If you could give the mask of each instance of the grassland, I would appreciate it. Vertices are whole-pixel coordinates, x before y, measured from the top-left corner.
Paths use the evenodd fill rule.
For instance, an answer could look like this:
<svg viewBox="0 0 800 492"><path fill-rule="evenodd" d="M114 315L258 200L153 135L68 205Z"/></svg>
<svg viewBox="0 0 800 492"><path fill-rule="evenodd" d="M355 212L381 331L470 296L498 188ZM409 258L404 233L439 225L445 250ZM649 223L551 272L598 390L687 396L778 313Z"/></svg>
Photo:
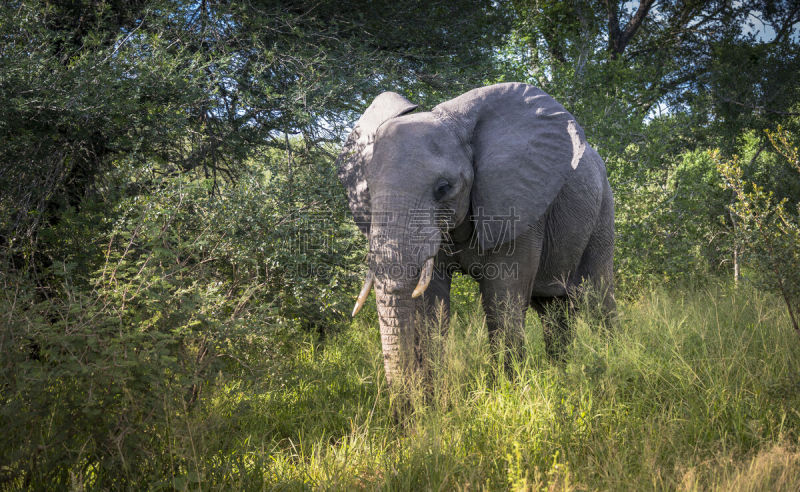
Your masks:
<svg viewBox="0 0 800 492"><path fill-rule="evenodd" d="M457 300L454 320L448 334L435 342L428 362L435 378L431 396L412 398L412 409L399 419L394 416L382 372L374 311L326 341L291 343L275 348L253 371L261 372L251 385L227 375L202 411L177 417L166 445L184 471L163 484L169 487L281 488L431 490L473 489L626 490L661 489L694 490L800 490L800 367L799 346L779 302L752 289L714 286L681 291L654 289L620 302L618 325L608 334L585 316L574 319L575 339L564 365L550 363L545 356L539 319L531 313L526 321L527 353L508 377L489 348L481 311L466 293Z"/></svg>

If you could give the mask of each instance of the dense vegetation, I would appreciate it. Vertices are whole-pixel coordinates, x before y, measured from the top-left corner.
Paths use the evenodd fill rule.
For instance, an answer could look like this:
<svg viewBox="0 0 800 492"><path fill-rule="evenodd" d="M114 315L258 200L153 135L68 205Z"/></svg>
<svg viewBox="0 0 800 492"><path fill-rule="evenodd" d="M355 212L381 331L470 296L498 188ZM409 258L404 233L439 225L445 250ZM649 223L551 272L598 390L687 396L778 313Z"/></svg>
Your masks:
<svg viewBox="0 0 800 492"><path fill-rule="evenodd" d="M797 489L800 484L800 337L800 197L800 3L793 1L494 2L490 1L294 2L23 0L0 4L0 488L400 488L643 488ZM529 350L509 378L489 350L475 287L466 277L455 282L455 317L447 337L432 340L433 397L412 399L412 410L396 418L383 377L374 309L353 324L348 317L367 246L349 215L332 163L348 127L378 92L394 89L426 108L473 87L511 79L541 86L574 113L607 163L616 198L619 322L612 335L598 328L589 308L572 321L577 334L564 366L546 362L538 317L528 315Z"/></svg>

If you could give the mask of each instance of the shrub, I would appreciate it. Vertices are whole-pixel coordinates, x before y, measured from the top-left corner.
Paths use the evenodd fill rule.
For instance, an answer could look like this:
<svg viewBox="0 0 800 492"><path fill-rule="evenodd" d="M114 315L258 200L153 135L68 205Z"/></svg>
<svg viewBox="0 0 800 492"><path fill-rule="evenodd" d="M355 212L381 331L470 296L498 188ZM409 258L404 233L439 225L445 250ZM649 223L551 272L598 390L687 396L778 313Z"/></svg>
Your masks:
<svg viewBox="0 0 800 492"><path fill-rule="evenodd" d="M265 174L253 171L228 184L182 174L153 182L154 167L128 167L121 161L116 175L110 175L104 201L83 201L80 213L64 213L61 220L40 231L40 251L47 259L30 268L14 266L11 253L0 256L6 262L0 276L0 339L1 451L0 480L25 487L43 484L59 487L86 484L101 488L123 488L132 483L156 483L165 477L180 476L193 484L186 449L194 445L175 433L176 424L192 419L208 405L205 395L234 376L240 385L271 375L270 368L279 362L283 345L302 338L299 330L324 333L346 319L361 254L360 236L346 218L343 202L331 183L336 178L328 162L310 157L299 160L289 189L280 166ZM270 165L281 156L268 155Z"/></svg>
<svg viewBox="0 0 800 492"><path fill-rule="evenodd" d="M734 192L735 200L730 206L731 214L737 218L735 229L737 244L753 267L753 279L763 285L778 292L785 304L795 330L800 337L800 285L797 281L800 277L800 201L794 203L788 198L777 199L774 192L756 183L745 179L738 158L727 162L719 162L718 168L724 179L723 186ZM797 148L792 142L788 133L779 126L776 132L766 132L776 152L800 173L800 159Z"/></svg>

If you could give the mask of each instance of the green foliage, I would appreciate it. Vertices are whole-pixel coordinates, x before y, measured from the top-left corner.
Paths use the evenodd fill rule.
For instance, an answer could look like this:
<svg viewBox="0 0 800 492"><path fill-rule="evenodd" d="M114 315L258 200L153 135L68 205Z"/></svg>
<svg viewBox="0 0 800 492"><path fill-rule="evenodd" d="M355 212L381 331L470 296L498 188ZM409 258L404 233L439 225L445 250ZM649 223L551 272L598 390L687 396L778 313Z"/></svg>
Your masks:
<svg viewBox="0 0 800 492"><path fill-rule="evenodd" d="M4 463L12 464L1 475L12 483L91 484L98 487L116 487L144 480L151 484L186 467L184 458L174 460L162 443L174 443L172 421L197 413L196 405L222 374L250 378L254 367L264 372L280 354L283 340L299 336L298 328L329 330L341 322L349 311L363 239L353 225L342 225L347 215L330 162L296 152L291 185L287 184L285 155L275 152L267 157L266 172L249 172L234 185L215 188L214 181L180 176L161 181L157 188L146 187L156 170L119 163L118 171L106 177L108 182L128 184L126 189L108 192L106 203L83 203L83 214L67 214L40 236L41 251L56 261L40 272L38 288L31 278L12 268L3 273L2 324L2 412Z"/></svg>
<svg viewBox="0 0 800 492"><path fill-rule="evenodd" d="M0 59L3 74L0 80L0 131L3 141L0 210L0 236L4 245L21 254L34 255L39 231L59 221L63 213L79 209L84 198L96 199L105 184L101 179L121 155L135 162L150 159L169 163L164 171L188 168L185 157L187 133L204 134L208 129L192 112L210 103L216 78L198 78L196 74L209 66L201 57L186 51L175 50L174 41L162 36L170 23L165 19L144 24L143 19L152 19L153 12L137 2L116 6L83 2L57 7L37 2L11 2L0 7L0 30L4 39L14 40L4 45ZM232 138L217 142L219 153L233 157L238 155ZM213 169L223 165L208 159L191 159L199 169Z"/></svg>
<svg viewBox="0 0 800 492"><path fill-rule="evenodd" d="M787 198L777 199L774 192L754 182L744 179L742 169L738 159L727 162L719 162L719 169L725 180L724 186L735 193L735 200L730 207L731 213L736 216L735 231L738 245L754 267L754 278L768 288L777 290L783 299L795 330L800 336L800 286L797 281L800 276L800 200L793 203ZM770 141L780 155L800 174L800 156L789 134L779 126L776 132L767 133ZM800 175L795 175L796 184L800 185Z"/></svg>
<svg viewBox="0 0 800 492"><path fill-rule="evenodd" d="M349 317L352 307L352 290L361 279L360 270L364 260L365 239L353 222L334 168L326 154L307 154L296 148L289 163L284 155L279 159L272 159L266 167L266 179L241 182L236 188L245 188L233 197L237 220L229 223L235 228L227 240L241 250L241 260L262 265L267 290L271 293L270 302L277 306L281 317L290 320L298 326L323 332ZM249 279L257 278L258 272L251 272Z"/></svg>
<svg viewBox="0 0 800 492"><path fill-rule="evenodd" d="M720 178L711 152L704 150L683 152L657 170L645 170L646 177L629 176L625 181L618 175L612 179L617 199L617 270L620 281L631 286L653 276L665 280L685 280L721 273L729 264L730 239L725 219L728 196L719 186ZM631 145L626 154L619 159L610 160L609 166L616 168L623 174L627 158L635 159L643 153L638 146Z"/></svg>
<svg viewBox="0 0 800 492"><path fill-rule="evenodd" d="M790 35L798 13L793 2L739 2L734 5L703 2L570 2L516 1L511 3L515 14L514 29L500 57L507 71L522 80L538 85L559 100L580 121L589 140L605 160L616 201L617 251L617 277L624 289L647 285L650 280L683 281L731 272L734 268L731 218L726 208L731 198L716 185L721 181L709 152L720 148L726 157L738 153L749 160L744 175L771 186L782 197L797 199L799 191L781 167L772 165L778 154L769 150L762 131L781 124L795 131L798 102L798 38ZM635 14L642 4L650 7L642 17ZM770 30L751 23L759 17Z"/></svg>
<svg viewBox="0 0 800 492"><path fill-rule="evenodd" d="M69 208L79 210L85 197L96 200L106 184L102 180L119 159L156 170L161 175L187 174L213 179L215 183L234 180L244 171L242 165L266 147L284 148L284 134L298 135L317 150L340 138L344 127L380 90L414 91L414 99L426 104L480 83L494 74L491 46L498 43L507 26L506 13L485 0L439 3L411 1L384 5L379 2L268 2L261 4L210 1L160 0L153 2L45 2L27 0L0 5L0 36L4 41L0 56L0 137L4 143L0 161L0 244L37 267L43 259L36 256L39 231L59 221Z"/></svg>

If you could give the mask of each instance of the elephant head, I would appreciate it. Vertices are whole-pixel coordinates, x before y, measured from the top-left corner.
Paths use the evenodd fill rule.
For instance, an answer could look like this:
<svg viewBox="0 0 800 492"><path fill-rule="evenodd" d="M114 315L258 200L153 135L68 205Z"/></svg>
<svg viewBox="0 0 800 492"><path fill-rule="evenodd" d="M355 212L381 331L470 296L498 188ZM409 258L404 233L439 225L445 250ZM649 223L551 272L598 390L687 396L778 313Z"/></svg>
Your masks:
<svg viewBox="0 0 800 492"><path fill-rule="evenodd" d="M520 83L505 83L473 90L439 105L429 112L413 112L417 107L398 94L389 92L379 95L360 118L346 142L338 161L340 179L347 190L350 208L361 230L369 239L369 272L353 314L359 309L374 283L377 301L386 376L391 384L407 362L412 360L415 314L433 271L434 263L446 232L465 223L470 226L476 243L485 250L511 240L539 220L559 192L567 175L576 168L586 147L583 131L564 108L540 89ZM511 235L495 217L510 215L518 220Z"/></svg>

